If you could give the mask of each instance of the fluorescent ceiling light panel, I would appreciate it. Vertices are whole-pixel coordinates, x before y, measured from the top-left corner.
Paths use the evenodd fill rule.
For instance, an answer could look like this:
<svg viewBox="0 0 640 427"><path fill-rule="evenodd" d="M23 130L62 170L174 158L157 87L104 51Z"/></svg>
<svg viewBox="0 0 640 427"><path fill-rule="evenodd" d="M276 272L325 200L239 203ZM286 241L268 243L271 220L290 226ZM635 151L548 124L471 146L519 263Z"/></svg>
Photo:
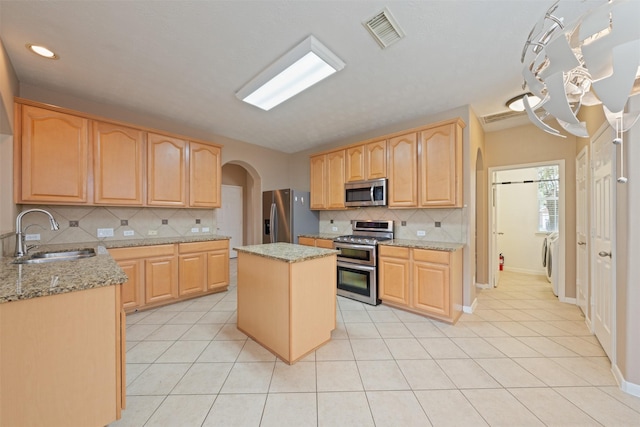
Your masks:
<svg viewBox="0 0 640 427"><path fill-rule="evenodd" d="M255 77L236 93L237 98L267 111L322 80L332 74L344 68L345 64L334 54L314 37L310 36L277 60L266 69Z"/></svg>

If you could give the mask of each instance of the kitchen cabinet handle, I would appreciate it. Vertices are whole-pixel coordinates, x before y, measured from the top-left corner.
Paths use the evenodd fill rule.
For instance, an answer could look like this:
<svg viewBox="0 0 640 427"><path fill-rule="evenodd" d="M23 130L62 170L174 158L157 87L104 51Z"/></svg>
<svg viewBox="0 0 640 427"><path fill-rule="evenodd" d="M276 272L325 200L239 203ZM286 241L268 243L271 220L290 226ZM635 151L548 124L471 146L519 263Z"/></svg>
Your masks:
<svg viewBox="0 0 640 427"><path fill-rule="evenodd" d="M601 251L597 254L601 257L610 257L610 258L612 257L612 253L611 252Z"/></svg>
<svg viewBox="0 0 640 427"><path fill-rule="evenodd" d="M578 245L582 246L587 244L585 243L587 242L578 242Z"/></svg>

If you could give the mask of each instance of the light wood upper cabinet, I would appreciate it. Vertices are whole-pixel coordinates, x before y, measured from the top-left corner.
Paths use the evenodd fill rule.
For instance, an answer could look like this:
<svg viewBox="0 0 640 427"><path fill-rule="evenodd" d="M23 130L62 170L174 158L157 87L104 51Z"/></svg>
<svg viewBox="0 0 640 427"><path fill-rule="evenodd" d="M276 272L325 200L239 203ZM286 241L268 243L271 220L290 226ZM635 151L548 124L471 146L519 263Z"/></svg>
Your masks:
<svg viewBox="0 0 640 427"><path fill-rule="evenodd" d="M185 207L187 203L187 141L158 134L148 133L147 162L147 176L148 188L147 205L162 206Z"/></svg>
<svg viewBox="0 0 640 427"><path fill-rule="evenodd" d="M142 205L144 201L143 197L144 163L144 131L115 125L108 123L93 121L91 125L92 131L94 186L94 204L123 205Z"/></svg>
<svg viewBox="0 0 640 427"><path fill-rule="evenodd" d="M344 209L345 207L344 203L345 166L345 150L340 150L327 154L328 177L327 194L327 209Z"/></svg>
<svg viewBox="0 0 640 427"><path fill-rule="evenodd" d="M326 206L326 198L325 189L327 172L326 169L326 155L318 155L310 157L310 208L315 210L320 209L324 209Z"/></svg>
<svg viewBox="0 0 640 427"><path fill-rule="evenodd" d="M350 147L346 149L346 182L360 181L366 179L365 164L365 145L360 145L358 146Z"/></svg>
<svg viewBox="0 0 640 427"><path fill-rule="evenodd" d="M390 139L388 144L389 156L388 207L416 207L418 202L417 191L418 184L417 175L417 134L413 132L408 134L395 137Z"/></svg>
<svg viewBox="0 0 640 427"><path fill-rule="evenodd" d="M19 180L16 187L16 202L44 202L84 204L89 200L87 192L89 156L88 143L88 119L32 106L23 105L21 116L21 150L16 150L16 156L20 156L21 173L15 177Z"/></svg>
<svg viewBox="0 0 640 427"><path fill-rule="evenodd" d="M345 150L339 150L330 153L317 155L310 158L310 197L311 199L310 208L314 210L327 209L344 209L345 159Z"/></svg>
<svg viewBox="0 0 640 427"><path fill-rule="evenodd" d="M387 177L387 140L380 140L382 141L372 142L365 145L365 161L366 179L369 180L383 178Z"/></svg>
<svg viewBox="0 0 640 427"><path fill-rule="evenodd" d="M346 150L346 172L345 177L347 182L385 178L387 175L387 140L382 140L365 144L349 147Z"/></svg>
<svg viewBox="0 0 640 427"><path fill-rule="evenodd" d="M192 142L189 142L189 206L194 207L204 207L217 208L221 206L221 149L216 146Z"/></svg>
<svg viewBox="0 0 640 427"><path fill-rule="evenodd" d="M462 207L462 129L459 123L451 123L425 130L420 133L420 157L419 161L420 173L420 196L419 207Z"/></svg>

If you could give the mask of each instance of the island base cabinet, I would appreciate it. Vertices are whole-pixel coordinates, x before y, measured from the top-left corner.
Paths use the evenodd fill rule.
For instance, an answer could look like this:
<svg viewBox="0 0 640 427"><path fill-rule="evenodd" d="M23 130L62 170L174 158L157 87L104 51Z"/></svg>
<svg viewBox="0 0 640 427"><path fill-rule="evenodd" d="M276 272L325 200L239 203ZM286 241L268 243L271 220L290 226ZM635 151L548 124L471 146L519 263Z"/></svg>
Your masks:
<svg viewBox="0 0 640 427"><path fill-rule="evenodd" d="M379 280L380 298L385 304L450 323L455 323L462 313L462 249L453 252L421 249L411 249L381 245L379 249L380 269Z"/></svg>
<svg viewBox="0 0 640 427"><path fill-rule="evenodd" d="M92 289L0 304L0 425L26 427L35 426L60 427L77 426L104 426L120 418L121 410L124 406L124 328L120 297L120 285Z"/></svg>
<svg viewBox="0 0 640 427"><path fill-rule="evenodd" d="M238 328L287 363L292 364L330 340L332 331L336 326L336 255L299 262L290 263L271 259L247 253L238 252Z"/></svg>

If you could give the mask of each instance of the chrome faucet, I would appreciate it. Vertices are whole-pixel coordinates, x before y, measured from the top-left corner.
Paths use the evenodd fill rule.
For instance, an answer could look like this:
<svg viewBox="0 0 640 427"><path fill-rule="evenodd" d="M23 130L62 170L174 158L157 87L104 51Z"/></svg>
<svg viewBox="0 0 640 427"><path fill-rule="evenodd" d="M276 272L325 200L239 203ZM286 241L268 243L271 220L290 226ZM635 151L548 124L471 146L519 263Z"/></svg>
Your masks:
<svg viewBox="0 0 640 427"><path fill-rule="evenodd" d="M31 209L22 212L17 216L16 221L16 240L14 257L20 257L26 255L29 248L26 248L24 244L24 239L22 227L22 219L26 214L34 212L40 212L48 215L51 225L51 230L55 231L59 229L59 224L52 215L52 214L45 210L41 209Z"/></svg>

